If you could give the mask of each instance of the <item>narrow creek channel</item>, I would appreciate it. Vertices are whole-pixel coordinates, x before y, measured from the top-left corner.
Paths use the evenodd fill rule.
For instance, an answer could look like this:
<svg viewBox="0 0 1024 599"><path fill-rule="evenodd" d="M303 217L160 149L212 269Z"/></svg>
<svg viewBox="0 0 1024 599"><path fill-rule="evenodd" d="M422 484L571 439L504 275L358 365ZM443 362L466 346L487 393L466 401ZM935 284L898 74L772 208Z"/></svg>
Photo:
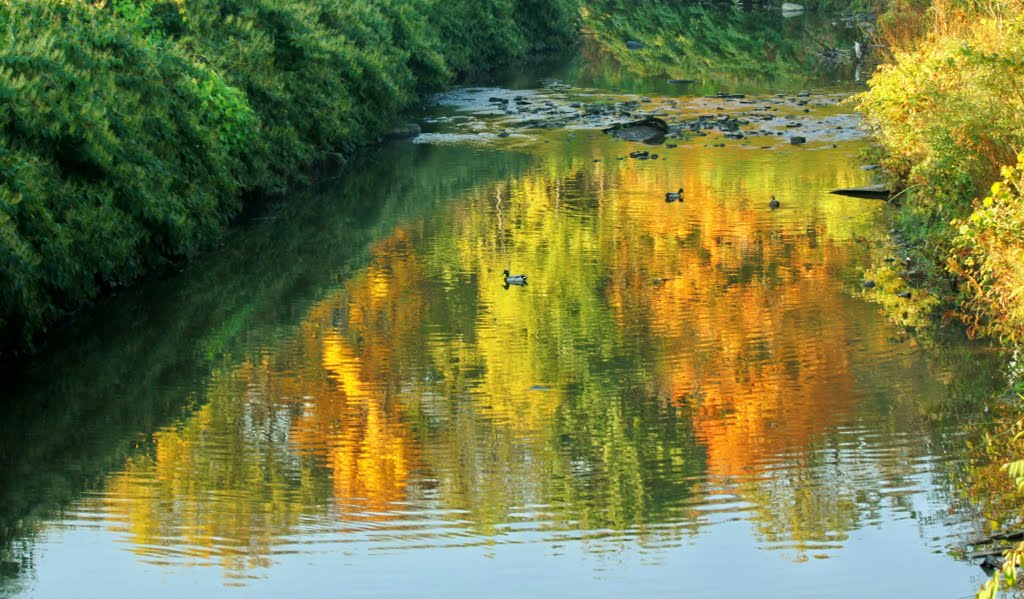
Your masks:
<svg viewBox="0 0 1024 599"><path fill-rule="evenodd" d="M902 300L862 286L865 269L890 252L884 203L830 196L828 190L873 182L856 157L867 142L846 99L860 84L852 71L778 82L706 77L693 86L637 74L587 45L575 56L433 97L421 114L422 136L369 151L339 176L272 205L230 235L224 246L180 273L123 293L55 336L51 349L5 378L0 497L0 594L25 597L196 596L580 596L967 597L977 588L982 571L949 555L978 515L956 508L964 442L959 406L974 407L1000 385L1000 357L965 343L925 344L884 308ZM671 133L659 146L617 139L601 128L649 116L664 119ZM504 285L504 269L527 274L527 285Z"/></svg>

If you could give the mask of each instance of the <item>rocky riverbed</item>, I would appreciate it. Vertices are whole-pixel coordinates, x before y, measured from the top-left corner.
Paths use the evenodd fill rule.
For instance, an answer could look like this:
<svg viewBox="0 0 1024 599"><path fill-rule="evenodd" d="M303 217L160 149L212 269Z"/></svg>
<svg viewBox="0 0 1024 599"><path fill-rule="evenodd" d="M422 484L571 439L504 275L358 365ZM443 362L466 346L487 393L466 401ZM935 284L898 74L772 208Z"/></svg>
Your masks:
<svg viewBox="0 0 1024 599"><path fill-rule="evenodd" d="M655 136L643 143L669 148L681 144L698 142L711 147L737 146L769 150L801 145L808 150L866 137L858 116L841 106L848 94L810 91L759 96L721 93L710 96L651 97L629 94L618 94L579 88L557 81L544 81L538 89L520 90L492 87L464 87L434 96L427 102L437 110L423 121L424 132L414 140L418 143L472 143L512 145L539 141L545 131L556 129L579 130L603 130L649 119L659 119L667 125L664 135Z"/></svg>

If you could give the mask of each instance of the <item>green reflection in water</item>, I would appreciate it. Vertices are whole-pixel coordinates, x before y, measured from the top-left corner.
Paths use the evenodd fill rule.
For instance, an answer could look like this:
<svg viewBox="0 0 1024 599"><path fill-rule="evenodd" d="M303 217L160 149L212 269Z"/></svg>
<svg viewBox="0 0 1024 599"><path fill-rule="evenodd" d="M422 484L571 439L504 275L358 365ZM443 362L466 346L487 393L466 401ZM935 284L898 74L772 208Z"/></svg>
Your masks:
<svg viewBox="0 0 1024 599"><path fill-rule="evenodd" d="M807 87L850 85L864 79L852 57L853 42L861 42L867 52L866 37L855 22L840 16L808 13L786 18L779 10L748 10L692 4L599 0L588 3L584 15L584 26L588 34L584 39L583 58L578 67L595 86L667 94L678 93L680 89L690 93L791 91ZM643 49L630 51L625 44L628 39L645 44ZM843 51L840 59L827 59L824 54L831 49ZM667 83L667 79L695 80L685 87Z"/></svg>
<svg viewBox="0 0 1024 599"><path fill-rule="evenodd" d="M209 410L219 385L217 372L234 369L239 361L261 355L264 346L293 330L297 319L319 296L367 262L367 243L405 218L420 218L438 204L479 182L479 163L453 160L456 149L404 147L386 153L386 161L368 157L341 186L327 181L320 190L271 205L267 213L234 232L223 248L178 276L126 292L53 337L51 349L27 364L8 364L0 431L0 553L5 565L0 574L12 586L32 568L32 546L21 541L36 534L40 525L85 491L102 488L107 475L127 462L130 469L153 463L159 444L153 434L172 420L192 418L201 405ZM510 153L491 161L485 155L478 158L500 173L520 171L528 159ZM231 414L216 421L238 422Z"/></svg>
<svg viewBox="0 0 1024 599"><path fill-rule="evenodd" d="M66 363L55 386L34 387L25 393L26 406L63 392L62 410L39 415L28 437L65 438L37 456L5 451L33 488L13 491L5 506L23 506L6 519L23 518L30 495L54 497L54 508L85 487L99 490L74 504L130 540L140 559L153 564L219 564L231 577L271 564L273 549L313 526L379 547L432 547L533 533L552 538L621 533L648 543L673 543L708 526L717 510L743 514L756 524L760 542L802 558L837 550L853 528L877 520L883 503L900 505L877 488L899 488L927 455L917 444L915 397L945 395L927 371L929 358L891 338L872 306L850 296L851 281L877 217L860 205L800 196L796 190L829 189L853 175L834 164L849 147L795 155L687 147L685 159L643 163L616 160L622 145L601 135L552 136L529 153L402 147L378 155L379 165L321 195L277 207L203 266L118 303L100 317L92 343L54 354L42 373ZM508 265L530 271L527 288L501 288L499 270ZM769 212L752 190L772 188L786 199L786 211ZM89 472L56 494L50 470ZM683 205L662 202L670 181L683 181L689 193ZM865 466L851 444L868 442L876 450ZM110 330L110 323L133 314L131 334ZM425 508L438 514L427 526L417 519Z"/></svg>

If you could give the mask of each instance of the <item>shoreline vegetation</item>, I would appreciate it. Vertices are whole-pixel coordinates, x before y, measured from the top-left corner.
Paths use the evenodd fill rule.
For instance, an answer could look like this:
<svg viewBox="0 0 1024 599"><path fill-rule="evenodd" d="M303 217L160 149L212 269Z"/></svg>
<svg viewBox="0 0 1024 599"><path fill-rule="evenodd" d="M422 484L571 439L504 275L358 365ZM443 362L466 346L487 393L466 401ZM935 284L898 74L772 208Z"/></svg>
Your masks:
<svg viewBox="0 0 1024 599"><path fill-rule="evenodd" d="M1011 347L1024 341L1024 200L1024 49L1024 2L932 0L898 0L879 21L878 41L890 55L868 82L869 89L857 97L858 105L879 145L878 156L893 189L900 189L896 228L900 237L910 243L923 263L932 265L930 277L920 287L940 299L945 319L964 322L968 335L989 337Z"/></svg>
<svg viewBox="0 0 1024 599"><path fill-rule="evenodd" d="M963 498L984 515L984 536L1018 530L1022 523L1024 424L1024 384L1021 380L1020 346L1024 339L1024 1L897 0L879 21L878 43L889 50L890 57L868 81L869 89L858 97L858 106L878 143L877 156L889 179L890 189L900 189L895 231L930 269L920 287L939 298L945 319L962 321L968 335L991 338L1014 352L1006 367L1010 388L1001 395L969 449L971 464L961 485ZM989 599L1020 585L1019 567L1024 561L1024 543L1015 543L1001 556L989 546L972 545L988 555L982 565L990 575L975 596Z"/></svg>
<svg viewBox="0 0 1024 599"><path fill-rule="evenodd" d="M246 193L282 190L313 163L329 158L344 161L359 147L391 130L401 113L415 105L423 93L441 88L460 74L506 65L537 51L570 45L579 31L577 0L195 0L7 0L0 3L0 107L0 351L30 351L48 327L108 291L131 283L142 275L178 266L219 240L231 218L239 213Z"/></svg>

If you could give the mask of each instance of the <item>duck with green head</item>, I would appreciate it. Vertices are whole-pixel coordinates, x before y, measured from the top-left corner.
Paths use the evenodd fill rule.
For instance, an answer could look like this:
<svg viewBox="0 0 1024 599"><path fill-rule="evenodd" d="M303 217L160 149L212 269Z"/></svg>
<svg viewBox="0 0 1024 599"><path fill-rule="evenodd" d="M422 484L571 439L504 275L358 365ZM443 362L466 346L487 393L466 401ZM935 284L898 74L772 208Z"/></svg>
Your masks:
<svg viewBox="0 0 1024 599"><path fill-rule="evenodd" d="M510 286L525 286L527 283L527 275L521 274L511 275L509 270L505 269L503 272L504 276L504 281L506 290Z"/></svg>

